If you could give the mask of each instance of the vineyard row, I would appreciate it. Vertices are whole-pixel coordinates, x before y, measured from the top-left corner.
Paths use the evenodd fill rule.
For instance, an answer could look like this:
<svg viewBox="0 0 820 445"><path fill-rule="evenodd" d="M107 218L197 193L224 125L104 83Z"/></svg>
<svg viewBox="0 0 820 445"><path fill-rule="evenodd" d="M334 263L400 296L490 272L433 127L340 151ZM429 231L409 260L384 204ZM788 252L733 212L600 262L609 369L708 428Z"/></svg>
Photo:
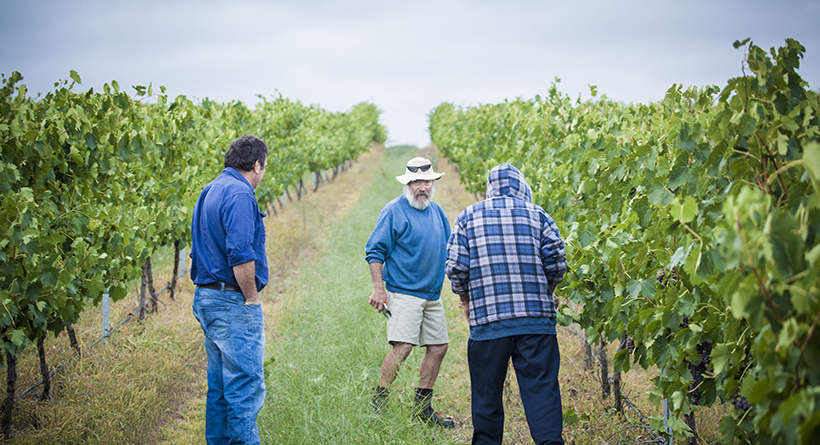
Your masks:
<svg viewBox="0 0 820 445"><path fill-rule="evenodd" d="M797 72L806 49L799 42L787 38L785 46L766 52L747 40L734 45L747 51L742 73L726 85L687 89L673 84L662 101L648 104L623 104L596 95L585 103L562 95L554 84L546 97L463 108L443 102L430 114L430 134L439 151L457 164L463 181L470 192L483 193L489 169L505 161L521 169L533 189L534 201L548 211L562 229L571 269L560 293L574 305L564 305L559 316L561 324L579 323L592 343L617 341L625 345L614 357L615 372L626 372L633 366L658 370L651 399L657 404L666 399L678 416L671 426L677 439L695 434L693 410L719 402L735 405L719 425L723 443L807 444L820 442L820 337L816 330L820 316L820 99ZM662 430L662 418L655 416L652 428Z"/></svg>
<svg viewBox="0 0 820 445"><path fill-rule="evenodd" d="M100 90L74 91L81 77L72 71L69 80L57 82L54 90L41 97L30 97L19 73L1 77L0 90L0 226L5 234L0 240L0 340L4 354L0 354L11 379L16 356L28 346L70 328L87 306L99 304L106 291L114 302L126 296L128 283L144 275L153 254L159 247L190 243L190 215L200 189L222 171L224 153L232 141L243 134L254 134L267 142L269 153L266 180L255 190L260 206L275 211L274 202L289 194L288 187L296 187L301 194L303 175L332 169L334 173L375 143L386 141L386 130L378 121L380 112L375 105L363 101L345 112L331 112L282 97L263 98L252 110L239 100L221 104L207 99L196 103L183 96L170 100L162 87L156 96L152 87L136 87L134 98L121 91L115 80ZM1 429L8 435L14 391L7 398Z"/></svg>

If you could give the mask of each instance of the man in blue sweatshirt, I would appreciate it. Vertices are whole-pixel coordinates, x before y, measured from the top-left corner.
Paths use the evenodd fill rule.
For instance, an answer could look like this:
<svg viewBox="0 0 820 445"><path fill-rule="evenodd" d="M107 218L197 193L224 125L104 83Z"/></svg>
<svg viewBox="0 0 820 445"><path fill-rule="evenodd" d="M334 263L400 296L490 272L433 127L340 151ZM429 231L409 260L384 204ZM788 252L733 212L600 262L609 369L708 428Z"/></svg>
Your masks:
<svg viewBox="0 0 820 445"><path fill-rule="evenodd" d="M556 312L553 293L557 285L562 282L567 266L564 243L553 220L544 209L532 203L532 191L521 172L510 164L504 163L490 170L487 186L487 199L468 207L457 216L448 245L446 272L450 279L452 291L460 296L462 307L470 323L470 336L468 342L468 360L471 382L472 419L474 428L473 444L502 444L504 416L502 391L510 359L513 363L528 424L535 444L564 444L562 437L562 412L558 378L560 357L556 336Z"/></svg>
<svg viewBox="0 0 820 445"><path fill-rule="evenodd" d="M444 173L434 173L431 161L420 156L407 161L405 174L395 177L404 186L402 194L385 205L380 213L375 227L366 244L366 259L369 264L373 287L369 302L375 309L388 315L387 329L388 341L392 347L381 367L380 383L372 402L377 413L382 410L387 398L387 389L396 377L399 367L415 346L427 347L419 372L419 384L414 398L418 417L429 424L452 428L455 422L438 415L431 406L433 387L449 343L444 309L440 299L444 276L444 264L446 257L446 243L450 234L450 224L441 206L433 202L434 184Z"/></svg>

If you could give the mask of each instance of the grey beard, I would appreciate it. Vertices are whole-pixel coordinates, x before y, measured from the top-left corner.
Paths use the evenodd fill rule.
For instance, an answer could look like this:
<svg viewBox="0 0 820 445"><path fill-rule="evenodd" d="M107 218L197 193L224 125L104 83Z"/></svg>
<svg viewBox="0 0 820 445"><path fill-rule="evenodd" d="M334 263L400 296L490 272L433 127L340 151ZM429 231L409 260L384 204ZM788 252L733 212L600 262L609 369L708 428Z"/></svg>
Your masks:
<svg viewBox="0 0 820 445"><path fill-rule="evenodd" d="M434 195L435 189L435 185L434 183L429 192L428 199L422 202L417 200L411 191L408 185L404 185L403 189L403 193L406 198L411 206L416 209L422 211L426 209L432 203Z"/></svg>

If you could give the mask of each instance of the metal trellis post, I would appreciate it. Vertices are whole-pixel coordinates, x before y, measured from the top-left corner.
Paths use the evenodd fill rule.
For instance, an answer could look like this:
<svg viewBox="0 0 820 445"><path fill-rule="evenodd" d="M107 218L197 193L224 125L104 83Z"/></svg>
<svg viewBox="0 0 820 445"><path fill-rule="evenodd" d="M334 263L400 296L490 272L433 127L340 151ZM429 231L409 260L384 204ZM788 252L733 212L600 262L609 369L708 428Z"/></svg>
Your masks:
<svg viewBox="0 0 820 445"><path fill-rule="evenodd" d="M186 263L186 248L182 248L180 251L180 271L185 272L187 272Z"/></svg>
<svg viewBox="0 0 820 445"><path fill-rule="evenodd" d="M664 398L663 401L664 428L669 436L668 445L673 445L673 440L672 429L669 420L670 418L669 403L668 399ZM663 373L663 377L666 378L667 376L667 368L664 368Z"/></svg>
<svg viewBox="0 0 820 445"><path fill-rule="evenodd" d="M105 344L109 343L108 342L108 335L110 331L109 315L110 309L110 298L109 291L110 287L106 287L106 291L103 295L102 304L102 332L101 336L105 338Z"/></svg>

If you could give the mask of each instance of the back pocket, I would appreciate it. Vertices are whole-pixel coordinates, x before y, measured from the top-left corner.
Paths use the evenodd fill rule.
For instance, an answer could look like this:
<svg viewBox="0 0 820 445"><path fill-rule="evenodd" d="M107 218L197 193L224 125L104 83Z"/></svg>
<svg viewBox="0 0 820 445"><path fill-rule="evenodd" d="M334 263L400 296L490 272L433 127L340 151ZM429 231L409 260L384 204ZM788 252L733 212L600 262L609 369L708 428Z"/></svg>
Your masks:
<svg viewBox="0 0 820 445"><path fill-rule="evenodd" d="M204 332L206 337L212 340L219 340L227 338L230 336L231 321L229 306L224 308L202 308L201 313L203 318Z"/></svg>

